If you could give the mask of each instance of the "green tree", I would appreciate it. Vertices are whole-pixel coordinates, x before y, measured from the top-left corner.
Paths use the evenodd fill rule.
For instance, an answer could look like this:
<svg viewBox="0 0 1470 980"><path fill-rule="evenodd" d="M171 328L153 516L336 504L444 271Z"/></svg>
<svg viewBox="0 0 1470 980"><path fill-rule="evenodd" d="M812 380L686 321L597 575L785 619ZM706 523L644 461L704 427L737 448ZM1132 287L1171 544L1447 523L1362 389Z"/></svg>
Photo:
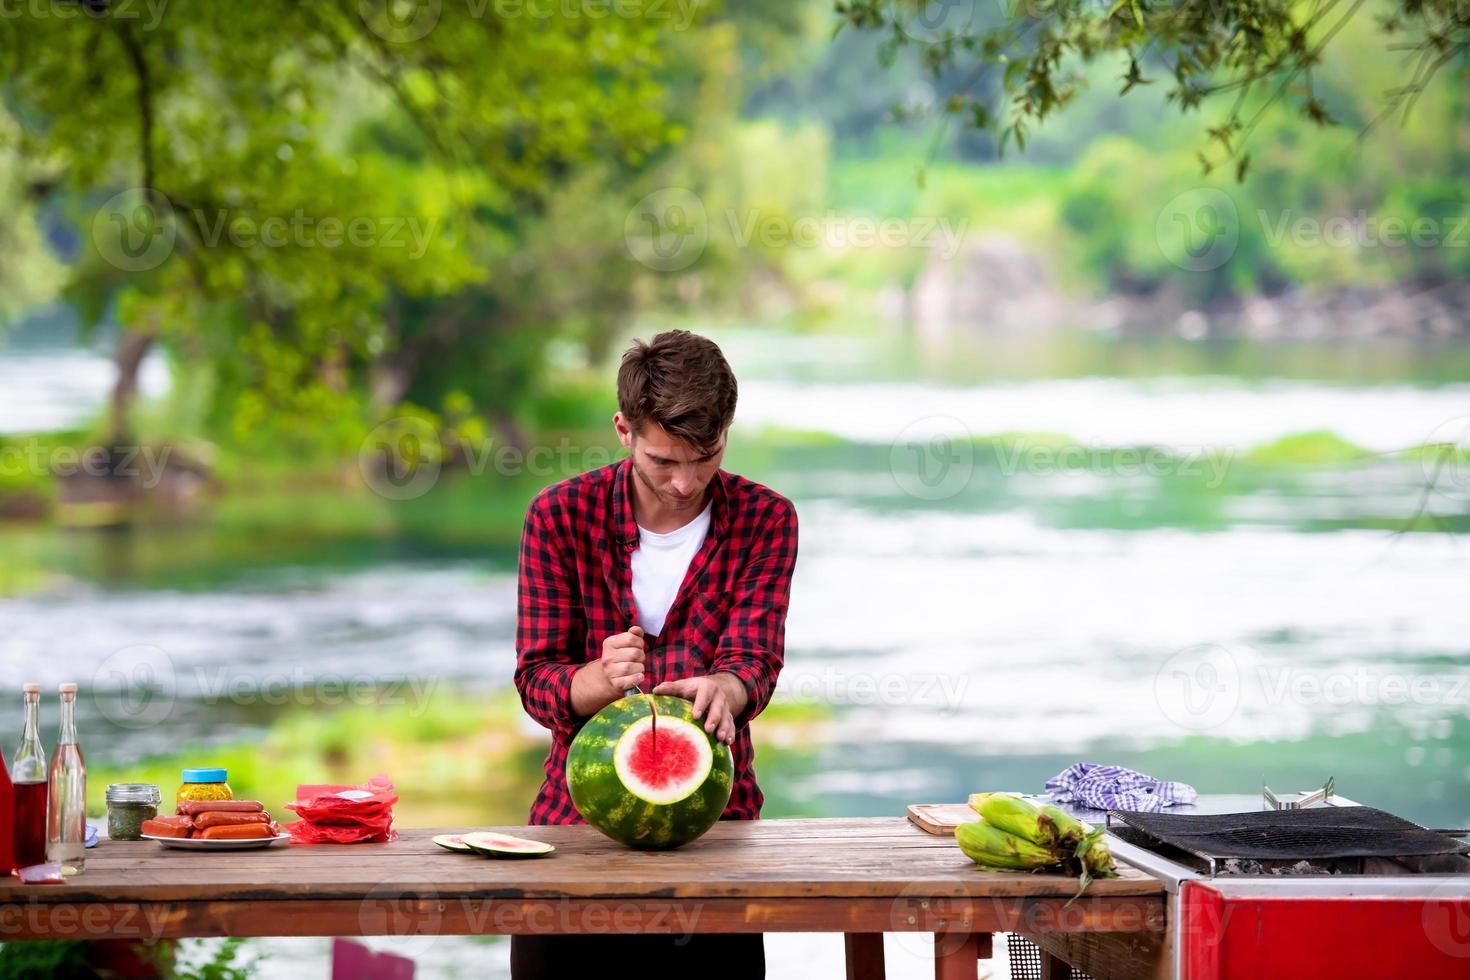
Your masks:
<svg viewBox="0 0 1470 980"><path fill-rule="evenodd" d="M1120 95L1154 83L1165 87L1169 101L1184 113L1216 104L1221 108L1206 122L1208 146L1198 157L1206 172L1223 160L1233 161L1237 180L1243 180L1251 163L1246 144L1277 103L1285 103L1316 125L1336 120L1314 83L1326 49L1349 24L1376 14L1380 54L1394 53L1401 59L1401 75L1384 93L1385 101L1366 123L1407 118L1432 81L1446 68L1463 78L1470 48L1470 9L1460 0L1396 0L1374 7L1361 0L1001 0L995 6L975 0L837 0L838 25L882 33L885 61L907 46L919 47L924 65L937 76L962 68L971 82L950 94L944 108L982 130L997 130L1002 151L1012 139L1021 150L1034 127L1075 101L1087 85L1082 65L1121 58ZM998 74L1004 104L998 106L986 87Z"/></svg>
<svg viewBox="0 0 1470 980"><path fill-rule="evenodd" d="M412 386L413 349L426 337L451 346L478 328L506 281L518 233L576 169L595 159L633 166L677 135L664 118L661 41L679 26L659 6L599 16L564 6L506 16L495 4L443 4L429 21L394 19L395 7L348 1L159 5L54 2L25 5L19 17L0 20L0 75L12 129L2 131L36 203L66 207L83 234L66 295L94 317L111 306L124 327L109 438L127 442L137 363L158 341L221 370L221 409L239 433L253 432L269 417L310 426L351 411L360 388L392 403ZM515 350L535 345L513 334L538 331L541 323L494 323L483 346Z"/></svg>

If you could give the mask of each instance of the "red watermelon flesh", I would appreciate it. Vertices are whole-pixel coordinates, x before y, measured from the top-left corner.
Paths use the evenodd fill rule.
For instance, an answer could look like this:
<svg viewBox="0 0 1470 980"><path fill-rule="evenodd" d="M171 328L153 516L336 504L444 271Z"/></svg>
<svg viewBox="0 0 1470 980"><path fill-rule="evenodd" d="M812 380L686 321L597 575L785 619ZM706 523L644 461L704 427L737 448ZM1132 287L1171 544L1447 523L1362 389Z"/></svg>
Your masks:
<svg viewBox="0 0 1470 980"><path fill-rule="evenodd" d="M703 730L703 720L694 718L691 701L666 695L634 695L613 703L588 720L578 733L568 754L567 783L580 816L613 839L639 849L669 849L693 841L715 824L729 801L733 777L733 760L728 747Z"/></svg>
<svg viewBox="0 0 1470 980"><path fill-rule="evenodd" d="M633 747L627 758L627 770L645 786L659 795L666 793L671 786L688 783L692 778L702 778L708 766L707 755L695 741L692 733L667 726L661 739L654 720L646 730L635 734Z"/></svg>

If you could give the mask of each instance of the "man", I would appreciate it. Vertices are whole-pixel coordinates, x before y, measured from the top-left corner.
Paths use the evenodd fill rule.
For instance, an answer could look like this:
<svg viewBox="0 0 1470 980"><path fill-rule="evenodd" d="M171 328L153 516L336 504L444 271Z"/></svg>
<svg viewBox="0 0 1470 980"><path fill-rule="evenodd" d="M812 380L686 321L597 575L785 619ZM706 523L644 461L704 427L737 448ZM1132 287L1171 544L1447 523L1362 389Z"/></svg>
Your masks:
<svg viewBox="0 0 1470 980"><path fill-rule="evenodd" d="M783 663L784 627L796 554L797 522L792 503L770 489L720 469L736 405L737 383L719 348L706 338L678 329L632 345L621 360L614 425L628 458L549 487L532 500L523 531L518 589L516 685L527 713L554 733L543 784L531 811L531 824L582 823L567 788L565 764L570 743L583 721L634 687L689 699L707 731L730 746L734 764L733 792L722 819L758 819L763 797L756 781L748 723L768 704ZM512 939L512 975L518 980L567 977L573 967L617 963L645 968L694 967L705 977L764 977L763 937L756 935L517 937Z"/></svg>

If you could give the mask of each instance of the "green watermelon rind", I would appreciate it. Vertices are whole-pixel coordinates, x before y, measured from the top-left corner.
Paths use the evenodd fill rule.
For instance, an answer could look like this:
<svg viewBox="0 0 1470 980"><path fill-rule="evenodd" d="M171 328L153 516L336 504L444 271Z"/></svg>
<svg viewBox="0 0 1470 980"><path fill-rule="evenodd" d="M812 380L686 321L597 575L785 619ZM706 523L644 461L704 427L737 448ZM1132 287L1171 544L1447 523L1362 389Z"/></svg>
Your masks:
<svg viewBox="0 0 1470 980"><path fill-rule="evenodd" d="M548 843L520 838L509 835L489 832L476 832L462 835L462 842L474 852L486 857L498 859L519 859L543 857L555 852L555 846ZM477 838L490 837L514 841L520 844L535 846L522 850L480 843Z"/></svg>
<svg viewBox="0 0 1470 980"><path fill-rule="evenodd" d="M635 721L651 714L647 695L639 695L619 700L601 710L584 724L570 747L567 763L567 783L577 810L587 822L612 839L636 849L661 850L676 848L699 838L715 824L726 807L733 788L733 760L728 747L703 730L703 721L694 717L692 701L665 695L653 695L660 718L680 718L695 726L710 742L712 761L710 774L700 788L676 803L660 805L644 801L627 789L617 775L612 761L619 736Z"/></svg>
<svg viewBox="0 0 1470 980"><path fill-rule="evenodd" d="M437 845L448 850L461 853L473 853L473 848L463 843L462 836L457 834L435 835L431 841Z"/></svg>

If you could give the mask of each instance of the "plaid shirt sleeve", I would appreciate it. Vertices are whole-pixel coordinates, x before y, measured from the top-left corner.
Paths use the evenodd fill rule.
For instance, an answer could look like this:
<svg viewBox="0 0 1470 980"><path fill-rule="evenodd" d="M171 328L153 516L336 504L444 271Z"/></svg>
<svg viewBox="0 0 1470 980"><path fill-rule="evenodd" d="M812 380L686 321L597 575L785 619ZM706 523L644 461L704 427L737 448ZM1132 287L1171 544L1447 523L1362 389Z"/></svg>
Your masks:
<svg viewBox="0 0 1470 980"><path fill-rule="evenodd" d="M733 589L728 625L719 642L710 673L731 673L741 681L748 693L748 704L736 720L736 728L743 728L767 706L775 689L777 678L784 662L784 633L797 550L797 519L794 507L782 497L757 537L761 542L761 552L740 574Z"/></svg>
<svg viewBox="0 0 1470 980"><path fill-rule="evenodd" d="M517 660L514 682L526 712L541 725L554 731L571 732L578 722L571 705L572 674L586 661L583 651L585 622L574 569L567 565L557 545L557 534L548 527L544 495L536 497L528 510L521 542L518 579L516 644Z"/></svg>

